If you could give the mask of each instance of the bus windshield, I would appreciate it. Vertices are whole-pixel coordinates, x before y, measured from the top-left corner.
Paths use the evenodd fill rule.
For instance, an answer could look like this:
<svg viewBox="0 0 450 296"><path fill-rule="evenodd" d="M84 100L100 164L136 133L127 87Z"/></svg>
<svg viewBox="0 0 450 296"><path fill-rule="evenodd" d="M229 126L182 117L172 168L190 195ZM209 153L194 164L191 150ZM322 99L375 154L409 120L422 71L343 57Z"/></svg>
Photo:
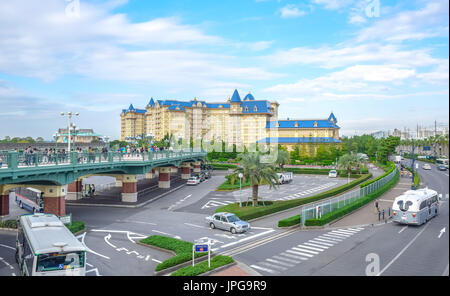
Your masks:
<svg viewBox="0 0 450 296"><path fill-rule="evenodd" d="M36 269L36 271L41 272L60 270L80 268L84 267L84 261L85 253L80 251L81 252L58 253L54 253L42 254L38 255Z"/></svg>

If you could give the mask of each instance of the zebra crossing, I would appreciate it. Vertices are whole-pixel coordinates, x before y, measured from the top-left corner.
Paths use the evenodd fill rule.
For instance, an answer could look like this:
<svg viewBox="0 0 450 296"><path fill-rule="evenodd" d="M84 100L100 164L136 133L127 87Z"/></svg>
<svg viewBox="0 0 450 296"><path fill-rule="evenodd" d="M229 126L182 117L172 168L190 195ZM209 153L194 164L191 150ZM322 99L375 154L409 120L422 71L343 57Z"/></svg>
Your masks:
<svg viewBox="0 0 450 296"><path fill-rule="evenodd" d="M218 199L212 198L214 199L211 199L205 204L200 208L203 209L207 209L207 208L223 206L229 204L235 203L237 201L235 200L228 200Z"/></svg>
<svg viewBox="0 0 450 296"><path fill-rule="evenodd" d="M320 186L313 188L294 194L288 195L290 196L282 197L275 200L290 200L303 197L303 196L308 195L309 195L318 191L320 191L336 185L338 184L335 182L329 182L324 184L323 184Z"/></svg>
<svg viewBox="0 0 450 296"><path fill-rule="evenodd" d="M250 265L253 269L274 275L287 271L288 269L307 261L323 253L350 237L365 229L358 227L354 228L338 229L332 230L326 233L322 234L303 243L292 247L289 249L285 250L278 254L258 262L256 264Z"/></svg>

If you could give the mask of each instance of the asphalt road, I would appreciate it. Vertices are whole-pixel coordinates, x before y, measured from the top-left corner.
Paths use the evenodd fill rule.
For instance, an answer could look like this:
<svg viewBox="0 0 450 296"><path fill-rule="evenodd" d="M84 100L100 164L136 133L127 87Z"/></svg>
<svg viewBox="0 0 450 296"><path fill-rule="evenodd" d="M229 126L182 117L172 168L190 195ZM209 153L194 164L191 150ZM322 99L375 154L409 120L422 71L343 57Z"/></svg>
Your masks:
<svg viewBox="0 0 450 296"><path fill-rule="evenodd" d="M433 276L448 275L449 269L449 240L448 233L449 211L449 187L448 172L440 172L433 165L431 170L419 170L422 184L443 194L443 198L440 208L440 215L421 226L407 226L390 223L381 226L361 228L345 228L309 231L295 231L288 235L236 255L235 259L245 263L264 275L359 275L406 276L410 275L423 276Z"/></svg>

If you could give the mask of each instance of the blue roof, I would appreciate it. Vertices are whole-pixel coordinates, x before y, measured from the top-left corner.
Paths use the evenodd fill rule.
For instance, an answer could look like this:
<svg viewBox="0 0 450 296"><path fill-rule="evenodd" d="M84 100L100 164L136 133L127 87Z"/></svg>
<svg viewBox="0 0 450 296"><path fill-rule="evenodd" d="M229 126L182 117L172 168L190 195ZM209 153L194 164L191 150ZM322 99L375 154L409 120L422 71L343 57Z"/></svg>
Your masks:
<svg viewBox="0 0 450 296"><path fill-rule="evenodd" d="M222 106L222 108L230 108L230 104L226 103L223 104L219 103L206 103L206 107L209 108L219 108L219 106Z"/></svg>
<svg viewBox="0 0 450 296"><path fill-rule="evenodd" d="M273 111L270 102L263 100L265 101L243 101L242 104L242 113L248 114L253 113L272 113ZM254 107L255 108L256 106L257 110L255 111ZM249 109L246 111L247 107Z"/></svg>
<svg viewBox="0 0 450 296"><path fill-rule="evenodd" d="M336 124L327 120L279 120L278 123L279 124L278 128L340 128ZM266 128L277 128L276 124L277 122L272 121L268 121L266 125ZM298 126L294 126L297 122ZM317 123L317 126L315 126L315 123Z"/></svg>
<svg viewBox="0 0 450 296"><path fill-rule="evenodd" d="M154 98L151 98L148 104L150 107L154 107L155 103L153 99Z"/></svg>
<svg viewBox="0 0 450 296"><path fill-rule="evenodd" d="M337 123L337 120L333 113L334 112L332 112L329 117L328 120L329 121L334 121L332 122Z"/></svg>
<svg viewBox="0 0 450 296"><path fill-rule="evenodd" d="M258 143L270 143L270 142L283 144L306 143L341 143L341 141L331 137L279 137L277 138L266 138L258 141Z"/></svg>
<svg viewBox="0 0 450 296"><path fill-rule="evenodd" d="M133 105L131 103L128 109L129 111L133 111L134 109Z"/></svg>
<svg viewBox="0 0 450 296"><path fill-rule="evenodd" d="M244 101L248 101L249 100L254 101L255 100L254 96L250 93L246 95L244 99Z"/></svg>
<svg viewBox="0 0 450 296"><path fill-rule="evenodd" d="M230 101L232 103L241 102L241 99L239 94L236 88L235 90Z"/></svg>
<svg viewBox="0 0 450 296"><path fill-rule="evenodd" d="M186 109L182 106L180 105L172 105L167 109L170 110L180 110L184 111Z"/></svg>

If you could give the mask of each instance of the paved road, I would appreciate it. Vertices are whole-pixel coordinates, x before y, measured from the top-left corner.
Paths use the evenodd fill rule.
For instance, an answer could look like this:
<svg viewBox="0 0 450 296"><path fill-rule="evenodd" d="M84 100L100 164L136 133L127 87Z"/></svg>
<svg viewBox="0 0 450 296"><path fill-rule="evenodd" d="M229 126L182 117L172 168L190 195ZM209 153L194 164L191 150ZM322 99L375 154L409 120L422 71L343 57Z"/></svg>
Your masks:
<svg viewBox="0 0 450 296"><path fill-rule="evenodd" d="M449 209L449 202L448 198L449 188L448 172L439 172L434 165L431 171L419 170L422 182L430 188L442 193L444 197L441 203L440 215L434 218L426 224L421 226L407 226L390 223L381 226L364 228L354 227L309 231L294 231L288 235L254 248L249 247L248 251L235 255L235 259L248 265L264 275L410 275L448 275L449 265L449 239L448 235ZM375 260L379 260L378 269L373 267L377 265Z"/></svg>

